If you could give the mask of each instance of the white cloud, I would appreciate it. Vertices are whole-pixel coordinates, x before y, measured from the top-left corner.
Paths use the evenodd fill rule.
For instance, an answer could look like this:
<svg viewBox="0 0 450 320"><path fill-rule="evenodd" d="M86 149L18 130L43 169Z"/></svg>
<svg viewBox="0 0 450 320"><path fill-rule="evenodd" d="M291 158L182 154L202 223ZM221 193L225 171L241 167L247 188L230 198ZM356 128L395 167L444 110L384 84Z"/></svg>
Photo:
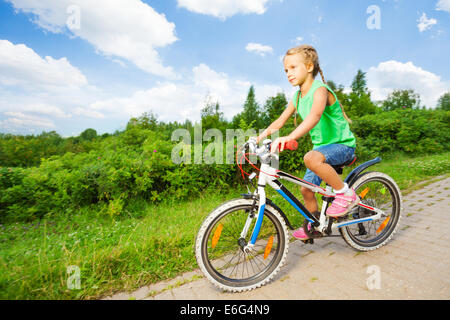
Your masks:
<svg viewBox="0 0 450 320"><path fill-rule="evenodd" d="M104 92L89 85L86 77L65 58L58 60L51 57L42 58L30 48L23 45L16 45L3 40L0 63L0 127L8 132L24 133L59 128L63 126L95 120L102 120L110 122L126 121L133 116L139 116L151 110L158 115L160 121L182 121L189 119L196 121L200 119L200 111L204 107L206 96L211 97L212 101L218 101L226 118L230 120L236 114L241 111L249 88L252 84L248 80L233 78L225 73L216 71L204 64L197 65L180 81L169 81L157 83L153 88L142 90L126 95L106 96ZM262 105L267 97L275 95L284 90L276 85L256 83L255 88L257 101Z"/></svg>
<svg viewBox="0 0 450 320"><path fill-rule="evenodd" d="M0 85L0 112L0 127L10 132L38 131L58 128L71 117L70 127L75 122L85 121L90 119L99 120L110 123L126 123L132 117L140 116L145 112L152 111L158 116L158 120L166 122L173 121L182 122L187 119L194 121L200 120L200 113L205 104L206 97L210 97L210 101L219 103L224 116L229 120L236 114L242 111L243 105L250 87L253 84L255 88L256 99L262 107L268 96L274 96L280 92L288 92L287 98L291 98L292 92L276 85L257 83L252 83L246 79L234 78L225 73L215 71L205 64L199 64L192 69L190 74L186 75L182 81L170 81L160 82L151 88L113 97L101 97L96 92L85 96L73 103L65 96L55 96L48 95L40 96L34 95L11 102L14 95L4 94Z"/></svg>
<svg viewBox="0 0 450 320"><path fill-rule="evenodd" d="M72 110L73 114L85 117L97 119L102 119L106 118L106 116L100 112L89 108L81 107L77 107Z"/></svg>
<svg viewBox="0 0 450 320"><path fill-rule="evenodd" d="M60 108L53 105L49 105L44 103L31 103L33 104L25 105L22 110L26 112L40 114L48 116L52 116L54 117L63 119L64 118L70 118L73 116L70 114L65 112Z"/></svg>
<svg viewBox="0 0 450 320"><path fill-rule="evenodd" d="M433 18L428 19L427 15L424 12L418 21L419 22L417 26L420 32L424 32L426 30L431 29L433 25L437 24L437 20Z"/></svg>
<svg viewBox="0 0 450 320"><path fill-rule="evenodd" d="M121 58L132 62L139 68L149 73L174 79L176 76L172 68L164 66L155 48L167 46L177 40L175 33L175 25L167 21L165 15L157 12L151 7L140 0L98 0L94 2L87 0L6 0L13 4L16 10L34 14L33 22L49 32L57 33L68 32L91 43L99 53L109 57ZM79 28L67 28L73 18L73 12L67 9L73 6L79 7Z"/></svg>
<svg viewBox="0 0 450 320"><path fill-rule="evenodd" d="M450 0L439 0L436 6L436 10L442 11L446 11L446 12L450 13Z"/></svg>
<svg viewBox="0 0 450 320"><path fill-rule="evenodd" d="M87 80L80 70L70 64L66 58L56 59L49 56L42 58L30 48L23 44L14 44L7 40L0 40L0 84L7 86L21 87L27 89L45 89L49 90L66 87L79 87L87 85Z"/></svg>
<svg viewBox="0 0 450 320"><path fill-rule="evenodd" d="M25 114L21 112L5 112L4 114L10 118L4 120L0 120L0 127L8 129L16 127L38 127L47 129L50 128L55 128L55 125L53 121L49 119L41 117L30 115Z"/></svg>
<svg viewBox="0 0 450 320"><path fill-rule="evenodd" d="M244 14L263 14L266 10L265 6L268 0L244 0L246 1L238 0L178 0L178 6L183 7L190 11L197 13L213 16L222 20L224 20L234 15L239 13Z"/></svg>
<svg viewBox="0 0 450 320"><path fill-rule="evenodd" d="M93 101L93 97L101 96L101 91L88 83L88 81L82 72L71 64L65 57L58 59L49 56L41 57L32 49L23 44L14 44L7 40L0 40L0 125L2 129L6 129L11 132L15 132L19 129L32 131L33 127L42 128L55 128L55 122L69 119L76 115L86 118L101 118L100 114L86 110L79 112L79 108Z"/></svg>
<svg viewBox="0 0 450 320"><path fill-rule="evenodd" d="M272 47L256 43L248 43L246 47L246 50L250 52L254 52L262 56L265 56L266 53L273 53L273 49Z"/></svg>
<svg viewBox="0 0 450 320"><path fill-rule="evenodd" d="M101 111L107 114L121 116L125 118L140 116L142 113L152 111L157 114L160 121L176 121L183 122L186 118L197 122L200 118L200 111L204 107L206 96L210 97L213 102L218 101L226 118L230 120L236 114L241 111L251 83L245 80L230 78L227 74L214 71L204 63L192 68L192 74L187 80L181 83L168 82L160 83L156 86L147 90L141 90L128 97L115 98L98 101L90 105L90 109ZM255 84L256 100L262 104L267 97L275 95L283 89L275 85Z"/></svg>
<svg viewBox="0 0 450 320"><path fill-rule="evenodd" d="M163 121L177 121L181 122L185 119L189 118L196 117L200 114L200 104L202 97L195 92L191 91L185 86L167 82L161 83L151 89L138 91L128 97L119 97L95 102L89 108L101 111L109 115L124 118L136 117L142 115L142 113L152 111L158 115L158 120Z"/></svg>
<svg viewBox="0 0 450 320"><path fill-rule="evenodd" d="M367 84L372 94L373 100L384 100L394 89L411 89L420 94L422 103L428 108L434 108L440 96L446 92L450 85L442 81L440 76L416 66L411 62L404 63L392 60L391 61L381 62L378 66L370 68L367 73Z"/></svg>

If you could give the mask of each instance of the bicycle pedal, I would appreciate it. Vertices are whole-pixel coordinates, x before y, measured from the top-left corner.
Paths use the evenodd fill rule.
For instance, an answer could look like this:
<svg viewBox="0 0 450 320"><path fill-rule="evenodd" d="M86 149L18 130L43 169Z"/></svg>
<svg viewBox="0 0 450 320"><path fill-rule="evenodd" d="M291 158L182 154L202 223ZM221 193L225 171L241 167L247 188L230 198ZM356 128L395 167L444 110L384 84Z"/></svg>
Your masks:
<svg viewBox="0 0 450 320"><path fill-rule="evenodd" d="M312 239L308 239L306 240L301 240L303 243L308 244L314 244L314 240Z"/></svg>

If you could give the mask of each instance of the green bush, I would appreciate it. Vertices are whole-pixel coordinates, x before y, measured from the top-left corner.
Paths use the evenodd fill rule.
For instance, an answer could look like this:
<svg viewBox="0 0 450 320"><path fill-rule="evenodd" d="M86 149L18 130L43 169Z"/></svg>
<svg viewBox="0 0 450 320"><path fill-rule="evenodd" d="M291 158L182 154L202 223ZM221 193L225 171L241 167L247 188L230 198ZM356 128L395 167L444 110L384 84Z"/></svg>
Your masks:
<svg viewBox="0 0 450 320"><path fill-rule="evenodd" d="M368 115L355 120L351 128L354 133L357 137L357 152L361 157L365 159L386 153L402 152L406 154L413 155L430 154L442 152L449 149L450 125L449 127L450 114L448 111L438 110L401 109L388 112L381 113L374 115Z"/></svg>
<svg viewBox="0 0 450 320"><path fill-rule="evenodd" d="M76 210L86 205L100 203L100 213L113 216L123 214L128 205L138 198L156 202L168 197L176 199L185 199L198 195L206 189L211 188L226 190L238 183L236 166L224 164L202 164L196 165L176 164L170 159L175 142L168 141L162 134L149 130L132 127L121 136L107 138L97 150L79 154L68 153L63 156L53 156L47 159L41 159L40 167L24 168L0 168L0 222L31 220L48 215L58 214L69 208ZM191 159L195 158L191 149Z"/></svg>

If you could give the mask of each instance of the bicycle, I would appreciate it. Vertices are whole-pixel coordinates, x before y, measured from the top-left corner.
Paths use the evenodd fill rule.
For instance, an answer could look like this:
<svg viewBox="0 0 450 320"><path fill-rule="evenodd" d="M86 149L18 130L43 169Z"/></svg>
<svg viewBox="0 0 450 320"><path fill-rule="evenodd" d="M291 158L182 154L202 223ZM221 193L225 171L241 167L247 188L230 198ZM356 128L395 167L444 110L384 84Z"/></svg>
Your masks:
<svg viewBox="0 0 450 320"><path fill-rule="evenodd" d="M337 219L326 216L326 210L335 197L332 187L327 184L325 189L270 166L272 158L278 159L278 154L270 153L272 140L266 139L261 147L251 142L244 143L241 161L244 157L250 164L260 172L257 187L253 193L242 194L242 198L230 200L218 206L205 218L198 232L195 242L195 253L197 262L201 270L208 280L221 289L233 292L240 292L255 289L271 281L283 265L286 259L289 245L289 233L287 228L295 230L285 213L272 201L266 197L265 186L270 186L276 191L305 218L303 226L310 239L303 241L312 245L317 238L342 236L347 244L358 251L368 251L377 249L390 241L398 227L402 209L402 198L399 188L392 178L382 172L362 172L371 166L381 162L381 158L377 157L358 166L346 177L345 182L356 191L361 200L346 216ZM314 216L278 179L292 182L322 195L322 205L319 217ZM331 166L341 175L344 167L354 164L356 157L346 163ZM261 162L260 169L248 160L247 155L256 155ZM294 150L298 147L296 141L291 141L285 145L285 149ZM255 173L250 174L244 171L238 162L242 175L247 174L250 182L256 177ZM334 235L338 229L340 235ZM246 153L247 148L252 152Z"/></svg>

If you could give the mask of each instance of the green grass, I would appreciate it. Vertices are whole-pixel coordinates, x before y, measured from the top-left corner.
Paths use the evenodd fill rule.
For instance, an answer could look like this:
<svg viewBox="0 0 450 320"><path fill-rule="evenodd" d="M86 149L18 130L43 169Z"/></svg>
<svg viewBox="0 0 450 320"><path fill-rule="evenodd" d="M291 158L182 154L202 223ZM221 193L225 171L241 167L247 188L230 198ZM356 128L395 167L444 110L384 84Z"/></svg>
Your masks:
<svg viewBox="0 0 450 320"><path fill-rule="evenodd" d="M238 197L247 190L244 186L241 190L232 190L226 193L208 192L200 198L181 203L168 199L157 206L141 201L135 201L124 216L113 218L98 215L98 206L85 207L78 212L68 211L32 224L18 223L7 225L0 225L0 299L94 299L120 291L128 291L159 281L173 278L182 273L197 268L193 245L196 233L204 217L217 206L227 200ZM413 158L398 156L386 159L368 170L384 172L394 178L404 194L425 185L417 183L441 175L448 175L450 167L449 153ZM268 197L278 204L287 215L294 226L299 226L302 222L302 217L275 192L268 188ZM68 290L67 285L67 267L73 265L79 267L81 278L81 290ZM285 183L288 188L301 199L299 187L290 183ZM298 172L293 174L301 178L305 172ZM344 176L352 170L345 169Z"/></svg>

